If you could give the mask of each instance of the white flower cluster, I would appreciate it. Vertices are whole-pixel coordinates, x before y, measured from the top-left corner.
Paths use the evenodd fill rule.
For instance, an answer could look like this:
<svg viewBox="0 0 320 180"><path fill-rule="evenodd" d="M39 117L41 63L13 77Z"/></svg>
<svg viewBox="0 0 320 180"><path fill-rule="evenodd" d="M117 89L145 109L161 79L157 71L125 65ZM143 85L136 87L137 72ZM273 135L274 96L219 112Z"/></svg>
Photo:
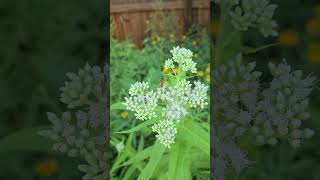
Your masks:
<svg viewBox="0 0 320 180"><path fill-rule="evenodd" d="M157 140L158 138L160 142L161 143L167 147L170 148L170 144L174 143L175 136L177 132L176 125L172 120L163 120L158 123L153 125L152 128L153 131L158 133L156 136Z"/></svg>
<svg viewBox="0 0 320 180"><path fill-rule="evenodd" d="M157 105L158 98L157 94L152 91L148 92L146 92L149 88L149 84L146 82L138 82L134 84L133 84L129 90L130 97L125 97L125 102L122 104L126 105L128 110L134 111L136 112L135 114L136 118L142 120L147 120L156 117L155 108Z"/></svg>
<svg viewBox="0 0 320 180"><path fill-rule="evenodd" d="M249 27L257 28L265 37L270 36L276 36L277 34L276 30L275 29L277 26L276 22L272 19L274 12L277 7L277 6L273 4L268 4L271 2L268 0L242 0L240 6L240 4L236 6L234 10L230 13L234 27L242 31L247 31Z"/></svg>
<svg viewBox="0 0 320 180"><path fill-rule="evenodd" d="M194 84L195 86L191 93L189 97L189 103L191 107L199 107L203 109L204 107L208 105L207 98L207 92L209 89L209 87L208 86L203 84L199 81L198 81L194 82Z"/></svg>
<svg viewBox="0 0 320 180"><path fill-rule="evenodd" d="M186 110L180 103L173 101L173 102L167 105L163 113L163 116L167 117L169 119L179 121L182 117L187 115L187 111Z"/></svg>
<svg viewBox="0 0 320 180"><path fill-rule="evenodd" d="M149 84L146 82L136 82L135 84L131 85L130 90L129 88L129 93L131 96L142 95L149 89Z"/></svg>
<svg viewBox="0 0 320 180"><path fill-rule="evenodd" d="M180 69L185 72L190 71L193 73L197 73L196 64L193 60L192 62L193 53L189 50L188 49L177 46L178 47L175 47L170 51L172 55L172 58L167 60L166 61L164 67L168 69L175 68L175 63L177 63L178 64Z"/></svg>
<svg viewBox="0 0 320 180"><path fill-rule="evenodd" d="M155 110L158 105L157 103L161 100L161 104L165 104L162 112L158 112L162 120L152 126L152 130L157 133L156 138L164 145L170 149L170 144L174 143L176 132L177 134L176 124L180 122L180 120L188 114L187 108L204 108L208 103L207 91L210 90L208 86L198 81L194 83L194 88L191 83L185 79L181 80L178 80L174 86L164 86L160 87L155 91L149 91L149 84L146 82L138 82L132 85L129 91L130 97L126 97L123 104L126 105L128 110L135 111L136 119L145 120L151 119L158 116ZM196 71L195 63L191 66L189 62L194 62L191 60L193 53L189 50L184 48L176 47L170 51L173 55L172 59L167 60L165 64L165 68L175 68L174 63L178 63L180 68L185 72L190 70L191 72Z"/></svg>

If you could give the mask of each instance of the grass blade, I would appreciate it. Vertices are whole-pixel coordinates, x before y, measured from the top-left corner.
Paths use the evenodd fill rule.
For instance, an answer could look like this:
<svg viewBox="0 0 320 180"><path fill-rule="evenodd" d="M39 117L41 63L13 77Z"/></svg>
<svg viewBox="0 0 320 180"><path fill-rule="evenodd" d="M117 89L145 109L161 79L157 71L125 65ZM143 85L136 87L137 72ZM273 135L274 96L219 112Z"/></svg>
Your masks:
<svg viewBox="0 0 320 180"><path fill-rule="evenodd" d="M149 180L153 174L164 153L165 151L165 146L164 146L158 141L157 140L154 146L153 144L152 152L150 158L150 159L147 165L143 170L138 178L138 180Z"/></svg>

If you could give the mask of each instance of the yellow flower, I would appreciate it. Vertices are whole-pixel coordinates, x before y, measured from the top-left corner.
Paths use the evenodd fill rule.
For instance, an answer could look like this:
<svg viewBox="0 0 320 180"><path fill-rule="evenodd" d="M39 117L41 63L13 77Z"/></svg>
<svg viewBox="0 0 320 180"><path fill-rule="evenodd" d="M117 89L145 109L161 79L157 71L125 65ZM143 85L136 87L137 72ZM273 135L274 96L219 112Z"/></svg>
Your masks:
<svg viewBox="0 0 320 180"><path fill-rule="evenodd" d="M204 75L203 71L198 71L197 74L198 77L202 77Z"/></svg>
<svg viewBox="0 0 320 180"><path fill-rule="evenodd" d="M206 73L210 73L210 64L208 64L205 70Z"/></svg>
<svg viewBox="0 0 320 180"><path fill-rule="evenodd" d="M216 37L218 35L219 29L219 23L216 21L212 21L209 26L209 34L214 37Z"/></svg>
<svg viewBox="0 0 320 180"><path fill-rule="evenodd" d="M186 35L182 35L181 39L184 40L188 37Z"/></svg>
<svg viewBox="0 0 320 180"><path fill-rule="evenodd" d="M296 31L292 30L285 30L287 31L280 32L278 39L280 43L281 44L287 46L293 46L297 44L298 42L298 33Z"/></svg>
<svg viewBox="0 0 320 180"><path fill-rule="evenodd" d="M199 57L197 53L196 52L193 56L194 58L198 58Z"/></svg>
<svg viewBox="0 0 320 180"><path fill-rule="evenodd" d="M58 169L58 164L56 160L49 160L42 162L37 165L35 169L36 173L40 176L45 177L50 177L55 171L56 173L57 167Z"/></svg>
<svg viewBox="0 0 320 180"><path fill-rule="evenodd" d="M320 43L312 43L308 46L307 55L307 56L311 63L320 63Z"/></svg>
<svg viewBox="0 0 320 180"><path fill-rule="evenodd" d="M208 82L210 82L210 75L206 75L205 81L206 80Z"/></svg>
<svg viewBox="0 0 320 180"><path fill-rule="evenodd" d="M123 119L129 118L128 117L128 112L126 111L122 111L124 112L120 112L122 113L120 114Z"/></svg>
<svg viewBox="0 0 320 180"><path fill-rule="evenodd" d="M192 41L192 45L197 45L197 42L196 41Z"/></svg>
<svg viewBox="0 0 320 180"><path fill-rule="evenodd" d="M310 22L307 22L306 27L307 32L311 34L319 33L320 31L320 19L318 18L314 18L308 21Z"/></svg>
<svg viewBox="0 0 320 180"><path fill-rule="evenodd" d="M175 37L175 35L171 33L169 36L170 39L174 39Z"/></svg>
<svg viewBox="0 0 320 180"><path fill-rule="evenodd" d="M170 74L171 72L171 70L167 68L163 68L163 73L166 74Z"/></svg>

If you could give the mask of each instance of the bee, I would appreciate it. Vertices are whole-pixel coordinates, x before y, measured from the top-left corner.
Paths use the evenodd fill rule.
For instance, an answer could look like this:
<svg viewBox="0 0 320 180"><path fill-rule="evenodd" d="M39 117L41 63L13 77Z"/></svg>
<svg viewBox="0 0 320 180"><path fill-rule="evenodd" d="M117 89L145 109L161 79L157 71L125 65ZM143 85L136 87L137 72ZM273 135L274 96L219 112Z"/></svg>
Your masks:
<svg viewBox="0 0 320 180"><path fill-rule="evenodd" d="M144 102L146 106L147 104L147 98L148 97L144 96Z"/></svg>

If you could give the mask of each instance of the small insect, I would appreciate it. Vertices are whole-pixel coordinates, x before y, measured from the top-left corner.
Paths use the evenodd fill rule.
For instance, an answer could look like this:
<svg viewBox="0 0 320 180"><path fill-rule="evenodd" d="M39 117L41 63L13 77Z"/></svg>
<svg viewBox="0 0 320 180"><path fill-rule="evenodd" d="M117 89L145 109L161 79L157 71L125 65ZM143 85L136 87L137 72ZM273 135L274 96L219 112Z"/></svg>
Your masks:
<svg viewBox="0 0 320 180"><path fill-rule="evenodd" d="M147 104L147 98L148 97L144 96L144 103Z"/></svg>

